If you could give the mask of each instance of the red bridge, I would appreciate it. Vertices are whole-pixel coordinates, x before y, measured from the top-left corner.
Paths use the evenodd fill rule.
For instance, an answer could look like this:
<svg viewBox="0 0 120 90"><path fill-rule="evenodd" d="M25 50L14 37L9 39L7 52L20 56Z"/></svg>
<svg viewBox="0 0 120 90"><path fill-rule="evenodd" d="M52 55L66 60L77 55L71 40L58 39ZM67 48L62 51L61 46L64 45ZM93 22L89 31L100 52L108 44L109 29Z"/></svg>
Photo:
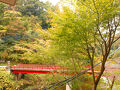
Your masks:
<svg viewBox="0 0 120 90"><path fill-rule="evenodd" d="M32 73L45 74L50 74L54 73L61 74L67 74L68 73L68 69L61 66L55 65L43 65L29 64L20 64L16 66L11 66L11 72L14 73Z"/></svg>
<svg viewBox="0 0 120 90"><path fill-rule="evenodd" d="M11 73L18 74L30 73L43 74L53 74L68 75L74 75L80 72L74 72L74 71L69 69L68 67L56 65L44 65L30 64L18 64L20 65L15 66L17 65L13 66L11 66L10 71L11 69ZM95 73L96 78L99 74L99 71L93 71L95 72ZM90 70L86 72L89 74L92 75L92 71ZM108 67L106 68L112 70L113 69L114 71L114 67ZM84 67L87 69L91 67L89 66ZM105 75L102 76L106 77L110 77L110 74L109 76ZM112 74L111 77L113 77ZM7 65L6 67L8 67ZM105 71L107 71L106 69Z"/></svg>
<svg viewBox="0 0 120 90"><path fill-rule="evenodd" d="M79 72L73 72L75 71L71 70L68 68L64 66L63 68L63 66L55 65L44 65L30 64L20 64L16 66L11 66L11 70L10 68L12 74L13 73L30 73L45 74L57 74L64 75L62 74L67 75L74 75L78 73ZM90 70L86 73L91 74L92 74L92 71ZM99 73L98 71L95 71L96 75L97 77ZM88 68L90 67L85 67Z"/></svg>
<svg viewBox="0 0 120 90"><path fill-rule="evenodd" d="M18 64L20 65L15 65L10 67L10 69L11 73L15 73L13 74L17 75L17 78L20 74L29 73L44 74L53 74L68 75L74 75L80 72L74 72L74 71L69 69L68 67L56 65L44 65L30 64ZM90 70L86 72L89 74L92 75L92 71ZM95 71L96 77L99 75L99 72L97 71ZM89 66L88 66L84 68L86 68L87 69L91 67ZM4 67L9 67L9 65L7 66L1 66Z"/></svg>

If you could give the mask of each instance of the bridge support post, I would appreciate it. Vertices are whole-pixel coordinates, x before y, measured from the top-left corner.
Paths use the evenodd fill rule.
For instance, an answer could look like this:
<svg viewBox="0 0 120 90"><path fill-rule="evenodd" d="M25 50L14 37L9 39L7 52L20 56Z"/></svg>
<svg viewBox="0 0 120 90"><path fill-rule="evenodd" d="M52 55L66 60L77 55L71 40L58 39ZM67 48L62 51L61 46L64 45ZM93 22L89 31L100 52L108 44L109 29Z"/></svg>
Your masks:
<svg viewBox="0 0 120 90"><path fill-rule="evenodd" d="M21 79L24 78L24 74L22 73L16 73L15 75L15 79L16 81Z"/></svg>
<svg viewBox="0 0 120 90"><path fill-rule="evenodd" d="M67 83L66 86L66 90L72 90L72 87L71 83Z"/></svg>
<svg viewBox="0 0 120 90"><path fill-rule="evenodd" d="M8 61L8 65L7 70L10 74L11 70L10 61Z"/></svg>

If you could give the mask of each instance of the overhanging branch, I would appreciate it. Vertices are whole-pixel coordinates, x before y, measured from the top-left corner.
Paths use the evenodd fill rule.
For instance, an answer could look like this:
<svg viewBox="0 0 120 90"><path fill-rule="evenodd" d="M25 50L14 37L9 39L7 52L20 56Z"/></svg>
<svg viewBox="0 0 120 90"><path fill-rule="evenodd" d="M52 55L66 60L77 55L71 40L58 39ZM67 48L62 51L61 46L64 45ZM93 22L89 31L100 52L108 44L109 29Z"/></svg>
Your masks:
<svg viewBox="0 0 120 90"><path fill-rule="evenodd" d="M119 41L120 37L120 35L118 38L113 41L114 44L118 39Z"/></svg>

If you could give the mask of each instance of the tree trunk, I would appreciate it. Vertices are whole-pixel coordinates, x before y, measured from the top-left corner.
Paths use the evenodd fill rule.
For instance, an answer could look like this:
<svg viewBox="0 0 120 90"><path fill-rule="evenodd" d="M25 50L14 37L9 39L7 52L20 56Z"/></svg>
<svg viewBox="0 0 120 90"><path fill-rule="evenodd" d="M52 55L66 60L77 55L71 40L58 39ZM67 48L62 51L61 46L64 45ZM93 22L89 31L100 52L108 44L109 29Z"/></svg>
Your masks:
<svg viewBox="0 0 120 90"><path fill-rule="evenodd" d="M104 55L101 68L100 73L95 82L94 86L94 90L98 89L97 88L98 82L99 84L100 79L103 74L105 70L105 65L108 55L108 53L105 54L107 55Z"/></svg>
<svg viewBox="0 0 120 90"><path fill-rule="evenodd" d="M110 85L111 90L112 90L115 80L115 76L114 75L113 80L111 86Z"/></svg>

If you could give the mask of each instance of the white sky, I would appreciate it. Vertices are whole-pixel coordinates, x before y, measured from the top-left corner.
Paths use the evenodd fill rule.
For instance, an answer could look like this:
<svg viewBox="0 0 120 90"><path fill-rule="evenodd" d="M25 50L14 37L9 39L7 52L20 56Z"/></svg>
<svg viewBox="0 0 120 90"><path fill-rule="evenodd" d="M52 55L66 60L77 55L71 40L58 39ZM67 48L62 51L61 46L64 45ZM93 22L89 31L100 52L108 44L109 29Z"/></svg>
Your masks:
<svg viewBox="0 0 120 90"><path fill-rule="evenodd" d="M60 1L58 0L40 0L44 2L49 1L54 5Z"/></svg>

